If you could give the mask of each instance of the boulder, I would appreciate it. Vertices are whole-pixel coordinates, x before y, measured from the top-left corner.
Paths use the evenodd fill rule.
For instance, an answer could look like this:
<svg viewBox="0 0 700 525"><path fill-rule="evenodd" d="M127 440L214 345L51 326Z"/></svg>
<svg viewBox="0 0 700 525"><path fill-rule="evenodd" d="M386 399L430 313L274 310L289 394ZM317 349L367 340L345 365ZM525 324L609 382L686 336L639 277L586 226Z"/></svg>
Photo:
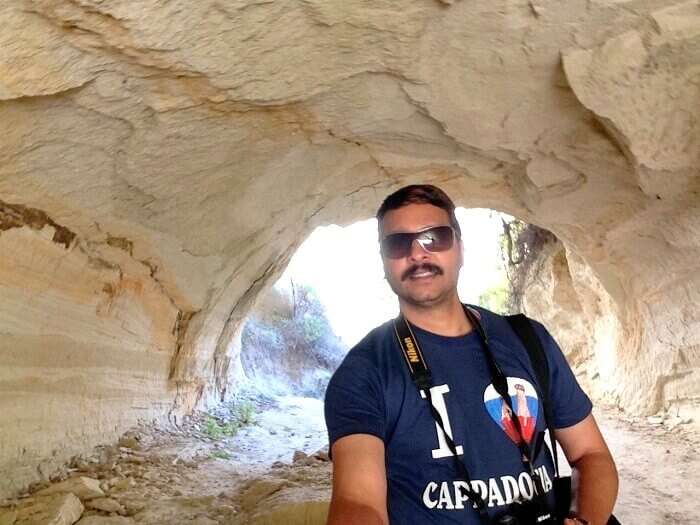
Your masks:
<svg viewBox="0 0 700 525"><path fill-rule="evenodd" d="M50 486L37 492L36 495L40 496L67 493L71 493L75 495L79 498L84 501L96 498L100 498L105 496L98 480L88 477L80 476L78 477L70 478L62 482Z"/></svg>
<svg viewBox="0 0 700 525"><path fill-rule="evenodd" d="M25 503L21 503L18 507L15 525L71 525L77 522L80 518L83 512L84 508L81 502L74 494L68 493L63 493L50 496L32 498Z"/></svg>

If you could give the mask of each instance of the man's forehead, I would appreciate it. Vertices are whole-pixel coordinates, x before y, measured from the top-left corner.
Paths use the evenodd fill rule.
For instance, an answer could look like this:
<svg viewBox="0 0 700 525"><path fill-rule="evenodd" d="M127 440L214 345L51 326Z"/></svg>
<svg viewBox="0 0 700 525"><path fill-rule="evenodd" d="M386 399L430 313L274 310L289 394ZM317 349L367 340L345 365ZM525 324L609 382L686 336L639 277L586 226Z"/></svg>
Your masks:
<svg viewBox="0 0 700 525"><path fill-rule="evenodd" d="M388 211L379 225L379 233L384 235L401 232L413 232L436 226L449 225L449 215L446 210L430 204L409 204L400 208Z"/></svg>

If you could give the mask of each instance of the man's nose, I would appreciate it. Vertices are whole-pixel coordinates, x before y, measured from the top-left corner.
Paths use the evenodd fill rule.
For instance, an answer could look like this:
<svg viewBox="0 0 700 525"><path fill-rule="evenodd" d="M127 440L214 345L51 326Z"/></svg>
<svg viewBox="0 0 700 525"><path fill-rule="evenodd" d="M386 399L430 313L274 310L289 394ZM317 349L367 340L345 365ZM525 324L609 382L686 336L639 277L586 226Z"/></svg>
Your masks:
<svg viewBox="0 0 700 525"><path fill-rule="evenodd" d="M417 261L425 259L429 257L429 253L415 238L411 244L411 248L409 254L409 260Z"/></svg>

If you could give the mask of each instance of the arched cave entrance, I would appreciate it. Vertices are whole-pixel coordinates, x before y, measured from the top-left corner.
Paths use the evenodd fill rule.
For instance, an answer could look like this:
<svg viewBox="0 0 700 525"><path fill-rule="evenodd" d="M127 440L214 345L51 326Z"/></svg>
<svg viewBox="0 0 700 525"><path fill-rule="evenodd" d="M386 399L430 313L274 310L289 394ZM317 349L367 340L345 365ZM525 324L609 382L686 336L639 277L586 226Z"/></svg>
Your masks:
<svg viewBox="0 0 700 525"><path fill-rule="evenodd" d="M597 356L599 394L631 412L649 414L664 410L698 421L700 392L700 193L699 18L694 2L562 2L557 4L418 0L364 5L353 12L337 2L260 3L245 9L200 2L187 11L145 1L137 10L115 2L11 2L0 6L4 71L0 86L0 315L0 470L0 495L14 493L92 445L112 440L140 420L179 421L194 408L227 399L243 321L259 294L276 280L303 238L320 224L347 224L372 215L384 195L409 182L431 182L442 186L460 206L498 209L552 231L565 245L566 264L592 339L587 347Z"/></svg>

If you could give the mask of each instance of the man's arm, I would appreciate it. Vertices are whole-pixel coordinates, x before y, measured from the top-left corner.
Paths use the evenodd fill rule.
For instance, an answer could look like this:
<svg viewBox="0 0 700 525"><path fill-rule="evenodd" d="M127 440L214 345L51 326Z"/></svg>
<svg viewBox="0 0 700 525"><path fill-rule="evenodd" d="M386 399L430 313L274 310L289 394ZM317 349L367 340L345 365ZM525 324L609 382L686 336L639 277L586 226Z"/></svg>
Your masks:
<svg viewBox="0 0 700 525"><path fill-rule="evenodd" d="M617 495L618 487L618 477L616 467L608 448L591 413L585 419L570 427L555 430L555 436L573 469L573 479L574 491L572 508L578 516L589 521L590 525L605 525L611 515ZM573 525L573 521L564 522Z"/></svg>
<svg viewBox="0 0 700 525"><path fill-rule="evenodd" d="M385 451L383 441L375 436L367 434L353 434L339 439L332 444L333 474L332 495L327 525L389 525L386 502L387 483L385 465Z"/></svg>

